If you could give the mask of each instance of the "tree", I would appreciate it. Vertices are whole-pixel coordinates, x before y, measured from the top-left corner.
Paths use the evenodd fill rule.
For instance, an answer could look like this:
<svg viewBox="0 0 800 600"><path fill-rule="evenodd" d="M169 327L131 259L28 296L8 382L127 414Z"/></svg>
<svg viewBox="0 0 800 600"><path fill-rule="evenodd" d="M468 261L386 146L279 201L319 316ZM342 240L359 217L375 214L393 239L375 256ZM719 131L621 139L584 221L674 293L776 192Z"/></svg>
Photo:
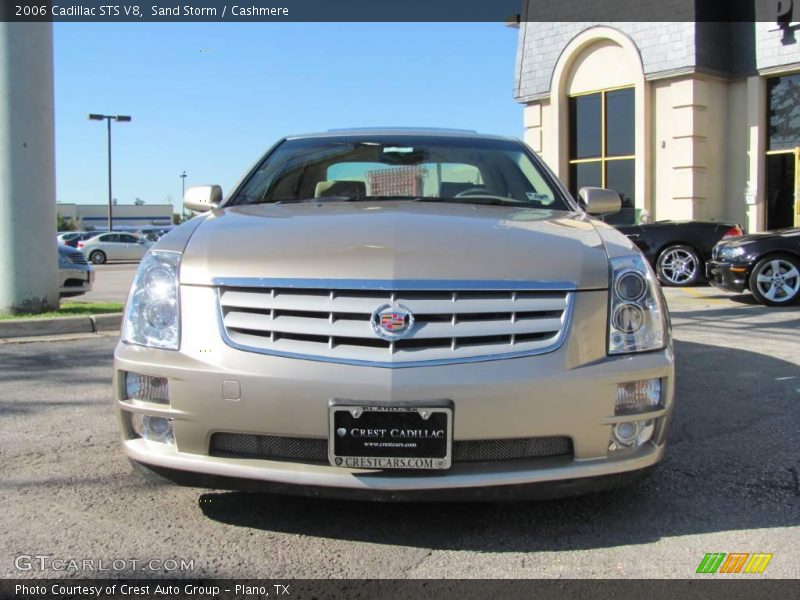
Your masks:
<svg viewBox="0 0 800 600"><path fill-rule="evenodd" d="M75 225L72 219L63 216L59 213L57 213L57 218L56 223L57 231L75 231Z"/></svg>

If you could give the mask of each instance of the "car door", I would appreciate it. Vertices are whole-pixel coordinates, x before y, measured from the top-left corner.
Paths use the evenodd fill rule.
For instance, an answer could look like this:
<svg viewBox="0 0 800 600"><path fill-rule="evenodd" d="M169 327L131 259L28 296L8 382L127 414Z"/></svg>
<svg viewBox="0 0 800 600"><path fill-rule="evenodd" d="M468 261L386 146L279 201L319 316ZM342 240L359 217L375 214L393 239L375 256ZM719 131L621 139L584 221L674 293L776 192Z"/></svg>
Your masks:
<svg viewBox="0 0 800 600"><path fill-rule="evenodd" d="M98 238L99 243L98 247L106 254L107 260L120 260L124 258L124 249L121 248L122 244L121 243L119 234L107 234Z"/></svg>
<svg viewBox="0 0 800 600"><path fill-rule="evenodd" d="M148 244L144 243L144 238L142 238L128 234L123 234L121 237L125 240L126 250L128 254L128 258L134 260L140 260L148 250L149 246Z"/></svg>

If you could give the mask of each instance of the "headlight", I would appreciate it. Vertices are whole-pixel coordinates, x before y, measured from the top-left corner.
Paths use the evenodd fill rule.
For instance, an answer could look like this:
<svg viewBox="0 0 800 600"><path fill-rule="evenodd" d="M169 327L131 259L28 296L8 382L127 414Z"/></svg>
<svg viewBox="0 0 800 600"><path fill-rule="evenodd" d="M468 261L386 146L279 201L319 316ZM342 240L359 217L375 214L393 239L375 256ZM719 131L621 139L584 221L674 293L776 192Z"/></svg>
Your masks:
<svg viewBox="0 0 800 600"><path fill-rule="evenodd" d="M717 258L724 260L732 260L736 258L745 254L745 249L740 246L720 246L717 250Z"/></svg>
<svg viewBox="0 0 800 600"><path fill-rule="evenodd" d="M620 354L661 349L665 347L667 338L665 309L660 290L650 267L641 255L611 258L612 278L610 289L609 336L608 347L609 354Z"/></svg>
<svg viewBox="0 0 800 600"><path fill-rule="evenodd" d="M125 316L123 332L123 341L144 346L174 350L178 349L180 340L180 318L178 290L178 271L181 257L178 253L153 250L145 255L139 267L129 295Z"/></svg>

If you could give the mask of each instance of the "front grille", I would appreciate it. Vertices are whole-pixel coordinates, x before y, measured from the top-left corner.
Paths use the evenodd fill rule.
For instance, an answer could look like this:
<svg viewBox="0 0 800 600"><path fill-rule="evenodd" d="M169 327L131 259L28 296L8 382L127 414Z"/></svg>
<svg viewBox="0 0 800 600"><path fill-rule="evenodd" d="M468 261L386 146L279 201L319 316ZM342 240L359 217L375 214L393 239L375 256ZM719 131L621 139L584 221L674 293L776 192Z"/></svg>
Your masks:
<svg viewBox="0 0 800 600"><path fill-rule="evenodd" d="M572 292L528 289L498 289L499 285L515 288L513 283L488 282L493 289L449 289L443 290L405 289L401 290L336 287L317 288L283 283L280 287L254 287L218 286L219 303L226 342L243 350L339 362L394 367L423 363L455 362L549 352L559 347L563 341L572 306ZM377 335L372 322L375 311L388 305L401 306L413 315L413 324L404 339L388 341Z"/></svg>
<svg viewBox="0 0 800 600"><path fill-rule="evenodd" d="M84 254L78 250L74 252L70 252L68 256L69 261L74 264L79 264L84 265L89 264Z"/></svg>
<svg viewBox="0 0 800 600"><path fill-rule="evenodd" d="M296 462L327 463L328 443L326 439L314 438L302 438L248 434L226 433L216 433L212 435L210 453L214 456L227 456ZM515 460L572 455L573 450L571 438L562 436L547 437L483 440L453 441L453 463L486 462Z"/></svg>

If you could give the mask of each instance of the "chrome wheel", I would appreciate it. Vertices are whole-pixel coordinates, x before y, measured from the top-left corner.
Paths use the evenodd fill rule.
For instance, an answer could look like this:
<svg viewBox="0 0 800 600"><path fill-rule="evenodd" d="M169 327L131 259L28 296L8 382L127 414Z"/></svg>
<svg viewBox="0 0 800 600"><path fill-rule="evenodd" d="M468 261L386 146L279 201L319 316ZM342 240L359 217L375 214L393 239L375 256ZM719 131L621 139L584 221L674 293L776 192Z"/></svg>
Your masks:
<svg viewBox="0 0 800 600"><path fill-rule="evenodd" d="M761 262L755 271L755 287L758 292L757 296L761 296L773 304L783 304L791 302L796 299L800 290L800 271L792 261L782 258L772 258Z"/></svg>
<svg viewBox="0 0 800 600"><path fill-rule="evenodd" d="M666 284L677 286L683 286L688 285L696 281L699 273L700 260L695 251L691 248L687 246L671 246L664 251L660 256L658 260L657 267L659 278Z"/></svg>

